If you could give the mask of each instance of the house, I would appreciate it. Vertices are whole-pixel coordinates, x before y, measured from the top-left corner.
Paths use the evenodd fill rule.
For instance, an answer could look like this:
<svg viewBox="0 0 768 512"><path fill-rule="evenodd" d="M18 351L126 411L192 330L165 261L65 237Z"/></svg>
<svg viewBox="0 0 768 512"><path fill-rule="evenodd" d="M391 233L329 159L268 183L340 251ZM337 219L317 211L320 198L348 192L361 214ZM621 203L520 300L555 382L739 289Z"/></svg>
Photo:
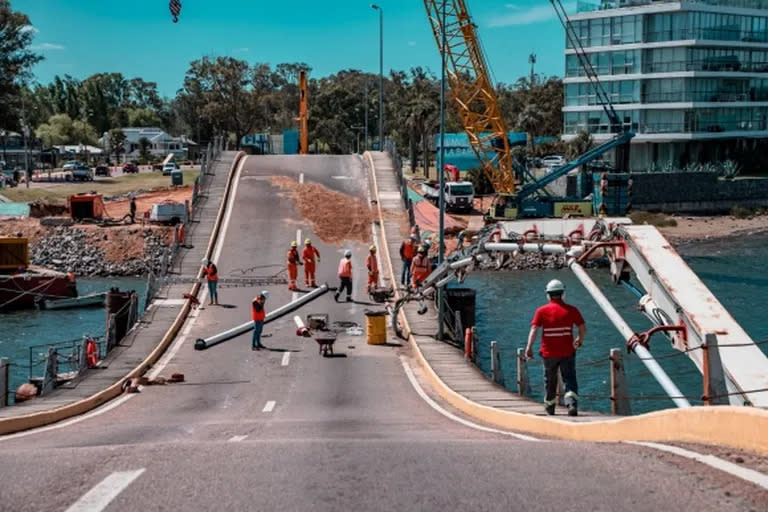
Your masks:
<svg viewBox="0 0 768 512"><path fill-rule="evenodd" d="M31 166L40 158L40 140L36 138L30 137L27 148L25 150L24 140L24 136L20 133L0 128L0 168L7 167L7 168L22 167L25 165L25 152Z"/></svg>
<svg viewBox="0 0 768 512"><path fill-rule="evenodd" d="M158 127L133 127L129 128L121 128L126 137L122 154L128 160L136 158L140 156L140 139L145 138L150 142L149 151L151 155L158 157L166 157L169 153L173 154L176 158L188 158L188 154L191 147L197 147L196 143L184 136L180 137L174 137L168 134ZM109 134L105 133L101 140L103 146L107 152L113 153L109 147Z"/></svg>

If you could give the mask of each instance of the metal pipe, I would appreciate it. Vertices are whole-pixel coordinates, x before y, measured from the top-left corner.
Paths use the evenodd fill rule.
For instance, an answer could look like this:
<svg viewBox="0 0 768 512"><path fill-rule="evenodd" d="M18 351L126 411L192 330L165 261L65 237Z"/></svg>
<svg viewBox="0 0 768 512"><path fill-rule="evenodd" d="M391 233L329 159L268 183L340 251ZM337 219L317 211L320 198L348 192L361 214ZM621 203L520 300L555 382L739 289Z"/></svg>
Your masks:
<svg viewBox="0 0 768 512"><path fill-rule="evenodd" d="M329 289L328 284L323 284L322 286L282 306L267 314L264 323L268 323L296 309L326 293ZM206 338L198 338L195 342L195 350L204 350L212 346L223 342L250 331L253 329L253 321L249 321L240 325L210 337Z"/></svg>
<svg viewBox="0 0 768 512"><path fill-rule="evenodd" d="M621 334L625 341L629 341L635 334L621 316L578 262L572 259L569 263L569 267L581 282L609 319ZM634 353L638 356L677 407L682 408L692 407L686 398L682 398L682 393L646 348L639 344L635 344L633 348Z"/></svg>
<svg viewBox="0 0 768 512"><path fill-rule="evenodd" d="M490 242L483 245L485 251L510 252L518 251L529 252L540 252L556 254L564 254L570 249L560 244L544 244L528 243L522 244L498 242Z"/></svg>
<svg viewBox="0 0 768 512"><path fill-rule="evenodd" d="M439 223L438 232L439 240L438 263L443 263L445 256L444 221L445 213L445 183L444 168L445 120L446 78L446 33L445 29L446 9L446 0L442 1L441 25L442 29L441 42L441 79L440 102L440 144L438 168L437 170L439 178ZM444 291L442 286L438 286L438 340L444 339L444 317L445 313L444 296Z"/></svg>

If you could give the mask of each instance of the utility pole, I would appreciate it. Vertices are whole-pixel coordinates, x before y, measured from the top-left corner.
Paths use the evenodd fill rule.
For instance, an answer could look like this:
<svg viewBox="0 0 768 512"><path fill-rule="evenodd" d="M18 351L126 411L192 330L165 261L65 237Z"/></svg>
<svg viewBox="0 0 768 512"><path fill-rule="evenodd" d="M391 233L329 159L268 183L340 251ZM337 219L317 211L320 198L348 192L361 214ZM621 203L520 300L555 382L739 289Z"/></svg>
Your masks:
<svg viewBox="0 0 768 512"><path fill-rule="evenodd" d="M364 76L364 149L367 151L369 147L368 143L369 139L368 132L368 111L369 107L368 96L368 80L367 76Z"/></svg>
<svg viewBox="0 0 768 512"><path fill-rule="evenodd" d="M528 60L530 64L531 68L530 75L530 84L531 90L535 85L535 75L534 68L536 61L536 55L532 53L529 56Z"/></svg>
<svg viewBox="0 0 768 512"><path fill-rule="evenodd" d="M384 95L383 94L383 9L379 6L373 3L371 7L379 12L379 61L380 66L379 79L379 147L379 151L384 151L383 112Z"/></svg>
<svg viewBox="0 0 768 512"><path fill-rule="evenodd" d="M439 161L437 162L439 181L439 241L438 264L443 263L445 256L444 223L445 211L445 200L444 153L445 131L445 110L446 88L446 7L447 0L442 0L441 25L441 82L440 105L440 142ZM445 316L444 295L444 287L438 287L438 340L444 339L444 324ZM462 333L457 333L458 337Z"/></svg>

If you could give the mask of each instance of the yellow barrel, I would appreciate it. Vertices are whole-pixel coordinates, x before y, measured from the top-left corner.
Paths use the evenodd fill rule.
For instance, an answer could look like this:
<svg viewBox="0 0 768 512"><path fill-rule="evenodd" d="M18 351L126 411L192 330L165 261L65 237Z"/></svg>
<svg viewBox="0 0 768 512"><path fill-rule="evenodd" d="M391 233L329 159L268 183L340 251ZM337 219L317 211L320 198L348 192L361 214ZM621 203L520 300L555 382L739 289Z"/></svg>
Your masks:
<svg viewBox="0 0 768 512"><path fill-rule="evenodd" d="M386 343L386 311L380 311L376 312L372 311L366 311L366 325L367 343L373 345L383 344Z"/></svg>

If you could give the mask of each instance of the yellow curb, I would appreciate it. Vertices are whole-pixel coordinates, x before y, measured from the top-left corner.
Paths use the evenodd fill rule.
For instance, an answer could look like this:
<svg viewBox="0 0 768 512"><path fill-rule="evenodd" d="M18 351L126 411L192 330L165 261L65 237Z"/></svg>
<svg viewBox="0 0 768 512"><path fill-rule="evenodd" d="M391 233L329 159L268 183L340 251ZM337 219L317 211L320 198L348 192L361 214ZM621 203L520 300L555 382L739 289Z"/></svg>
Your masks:
<svg viewBox="0 0 768 512"><path fill-rule="evenodd" d="M186 318L191 307L191 299L187 299L171 326L155 349L136 367L121 380L103 390L77 402L53 409L16 417L0 419L0 435L8 434L39 427L60 421L89 411L122 394L122 383L127 379L140 376L151 366L155 363L175 338ZM218 211L216 221L207 246L206 257L210 258L222 224L223 213L231 191L233 178L237 166L246 153L241 151L236 154L230 169L224 195ZM191 297L196 297L200 287L200 282L195 282L190 291ZM202 269L197 276L199 280L202 276Z"/></svg>
<svg viewBox="0 0 768 512"><path fill-rule="evenodd" d="M405 315L402 310L400 319L409 332L408 337L417 359L432 387L440 396L454 407L471 417L496 427L567 440L602 442L635 441L688 442L721 445L768 455L768 411L761 408L729 406L703 406L686 409L669 409L639 415L584 422L575 422L508 411L504 411L480 404L466 398L453 390L440 379L420 350L411 333ZM395 278L384 231L384 221L380 204L374 164L370 153L366 153L370 163L382 234L391 279Z"/></svg>

